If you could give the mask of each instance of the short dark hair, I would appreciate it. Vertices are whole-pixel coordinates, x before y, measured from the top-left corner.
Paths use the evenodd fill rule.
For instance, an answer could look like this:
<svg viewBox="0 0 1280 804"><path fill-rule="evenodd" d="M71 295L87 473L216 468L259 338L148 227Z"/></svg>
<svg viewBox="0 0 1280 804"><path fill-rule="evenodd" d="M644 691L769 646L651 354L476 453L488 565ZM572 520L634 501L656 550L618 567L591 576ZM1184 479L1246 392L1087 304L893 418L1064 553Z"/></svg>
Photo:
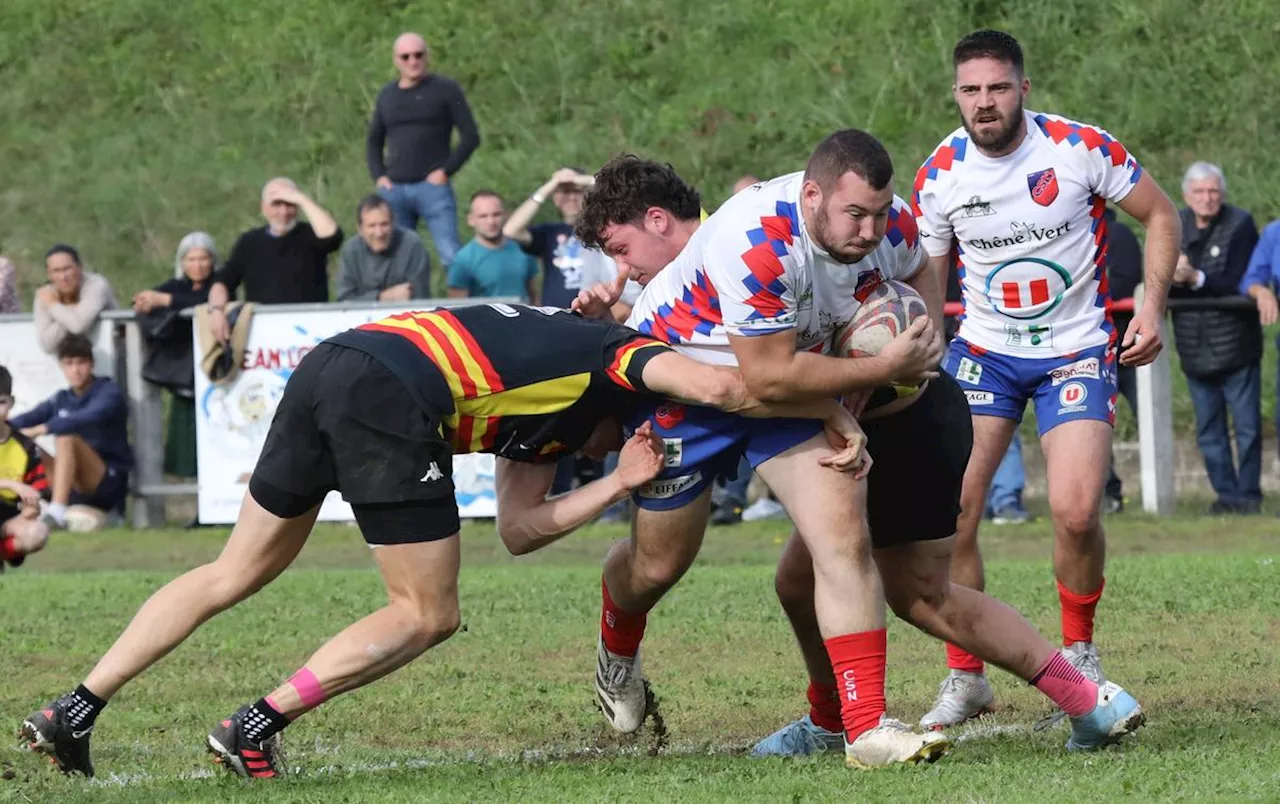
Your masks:
<svg viewBox="0 0 1280 804"><path fill-rule="evenodd" d="M474 192L470 198L470 203L472 203L479 198L484 197L492 197L496 198L505 205L505 201L502 195L493 189L487 188L483 188Z"/></svg>
<svg viewBox="0 0 1280 804"><path fill-rule="evenodd" d="M57 345L56 356L59 361L76 358L83 358L93 361L93 344L87 337L81 334L73 333L64 337Z"/></svg>
<svg viewBox="0 0 1280 804"><path fill-rule="evenodd" d="M362 198L358 204L356 210L356 219L357 225L363 224L363 216L366 212L381 208L391 209L389 202L381 196L376 194L369 194Z"/></svg>
<svg viewBox="0 0 1280 804"><path fill-rule="evenodd" d="M12 376L9 370L5 366L0 366L0 396L12 396Z"/></svg>
<svg viewBox="0 0 1280 804"><path fill-rule="evenodd" d="M857 129L845 129L833 133L817 146L810 158L806 167L804 178L816 182L825 191L830 189L841 177L850 172L855 173L876 190L884 189L893 179L893 161L884 147L873 135Z"/></svg>
<svg viewBox="0 0 1280 804"><path fill-rule="evenodd" d="M665 209L680 220L699 220L701 213L700 193L684 181L670 164L647 160L631 154L624 154L611 159L595 176L595 182L586 194L582 212L574 232L587 248L603 248L601 233L606 227L616 224L636 223L642 219L646 210L652 207Z"/></svg>
<svg viewBox="0 0 1280 804"><path fill-rule="evenodd" d="M982 58L990 58L1012 65L1019 76L1024 75L1024 61L1022 48L1014 37L1004 32L990 29L982 29L969 34L958 42L953 53L953 68L973 59Z"/></svg>
<svg viewBox="0 0 1280 804"><path fill-rule="evenodd" d="M73 247L63 243L58 243L49 248L45 255L46 262L51 257L57 254L68 254L77 265L83 265L78 251Z"/></svg>

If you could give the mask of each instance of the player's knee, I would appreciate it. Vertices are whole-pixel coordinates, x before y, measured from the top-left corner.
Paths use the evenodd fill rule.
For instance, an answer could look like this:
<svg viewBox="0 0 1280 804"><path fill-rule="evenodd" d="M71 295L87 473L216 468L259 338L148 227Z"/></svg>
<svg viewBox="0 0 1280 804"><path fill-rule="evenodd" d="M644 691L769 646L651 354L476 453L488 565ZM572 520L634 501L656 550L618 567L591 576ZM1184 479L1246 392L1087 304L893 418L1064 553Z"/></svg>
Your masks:
<svg viewBox="0 0 1280 804"><path fill-rule="evenodd" d="M799 567L783 560L779 565L775 574L774 584L777 597L784 608L789 611L796 608L813 607L813 589L814 579L811 569Z"/></svg>
<svg viewBox="0 0 1280 804"><path fill-rule="evenodd" d="M1053 506L1053 516L1055 527L1060 536L1069 540L1082 540L1091 537L1097 530L1100 524L1100 516L1096 506L1082 504L1076 500L1069 500L1060 505Z"/></svg>
<svg viewBox="0 0 1280 804"><path fill-rule="evenodd" d="M41 551L48 543L49 530L46 524L40 521L32 521L26 524L20 540L26 555Z"/></svg>
<svg viewBox="0 0 1280 804"><path fill-rule="evenodd" d="M647 556L637 556L633 574L639 586L645 591L664 589L677 583L692 563L692 559L679 554L664 556L653 555Z"/></svg>
<svg viewBox="0 0 1280 804"><path fill-rule="evenodd" d="M897 584L892 590L886 586L886 602L897 617L919 628L925 628L936 618L946 602L949 583L945 578L938 582L931 579L920 578L911 583Z"/></svg>
<svg viewBox="0 0 1280 804"><path fill-rule="evenodd" d="M460 613L458 607L455 605L416 612L413 621L414 640L421 651L441 643L453 635L460 627Z"/></svg>

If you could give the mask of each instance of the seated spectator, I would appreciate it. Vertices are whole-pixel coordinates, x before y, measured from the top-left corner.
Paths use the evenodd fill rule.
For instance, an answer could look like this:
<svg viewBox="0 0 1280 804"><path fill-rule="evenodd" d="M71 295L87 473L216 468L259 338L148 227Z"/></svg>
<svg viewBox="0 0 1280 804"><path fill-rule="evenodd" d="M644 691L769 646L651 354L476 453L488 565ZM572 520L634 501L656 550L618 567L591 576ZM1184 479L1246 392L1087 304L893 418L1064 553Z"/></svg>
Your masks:
<svg viewBox="0 0 1280 804"><path fill-rule="evenodd" d="M55 353L60 342L69 335L89 335L103 311L118 308L111 285L102 275L84 270L79 253L70 245L58 244L50 248L45 257L47 275L50 283L37 289L33 309L38 341L42 349L51 354Z"/></svg>
<svg viewBox="0 0 1280 804"><path fill-rule="evenodd" d="M12 376L6 368L0 366L0 572L3 572L5 563L13 567L21 566L26 556L43 548L47 541L49 528L40 520L41 500L48 498L48 485L40 451L33 441L10 426L7 420L14 401L12 394Z"/></svg>
<svg viewBox="0 0 1280 804"><path fill-rule="evenodd" d="M331 215L298 189L292 179L276 178L267 182L262 191L261 211L268 225L247 231L238 238L225 265L216 273L209 294L212 329L224 344L230 340L230 328L225 317L225 305L234 297L242 282L245 288L245 301L266 304L328 302L327 256L341 247L343 234ZM309 222L298 222L299 209L306 214Z"/></svg>
<svg viewBox="0 0 1280 804"><path fill-rule="evenodd" d="M16 268L10 260L0 254L0 314L23 312L17 285L17 276Z"/></svg>
<svg viewBox="0 0 1280 804"><path fill-rule="evenodd" d="M503 231L506 215L503 199L493 190L480 190L472 196L466 222L476 231L474 238L459 250L448 270L447 289L449 298L486 297L516 297L536 304L538 300L537 285L538 264L534 257L524 252L517 243L505 236Z"/></svg>
<svg viewBox="0 0 1280 804"><path fill-rule="evenodd" d="M1178 309L1172 312L1174 342L1187 382L1196 418L1197 440L1216 499L1210 509L1211 514L1258 513L1261 502L1261 454L1260 408L1262 333L1258 314L1252 309ZM1210 298L1236 295L1258 238L1256 223L1247 211L1224 202L1227 189L1224 174L1216 165L1199 161L1188 168L1183 179L1182 248L1173 279L1170 298ZM1228 410L1234 428L1238 466L1233 456L1228 423Z"/></svg>
<svg viewBox="0 0 1280 804"><path fill-rule="evenodd" d="M56 527L66 527L68 505L86 505L107 514L123 514L133 456L128 443L128 411L126 399L118 385L109 378L95 376L92 343L82 335L74 334L66 337L58 346L57 357L70 387L58 392L29 411L10 419L9 424L30 438L53 434L55 454L52 463L52 501L46 512Z"/></svg>
<svg viewBox="0 0 1280 804"><path fill-rule="evenodd" d="M217 254L214 239L205 232L192 232L183 238L178 247L175 259L175 276L151 290L140 291L133 297L133 308L148 349L142 373L145 380L168 389L172 394L165 448L164 472L183 477L196 477L196 415L194 397L194 367L192 319L180 316L181 311L207 303L210 277L216 268Z"/></svg>
<svg viewBox="0 0 1280 804"><path fill-rule="evenodd" d="M394 224L390 204L377 194L364 197L357 208L357 235L351 237L342 245L337 283L337 301L361 300L370 301L403 301L430 297L430 260L425 246L417 233Z"/></svg>

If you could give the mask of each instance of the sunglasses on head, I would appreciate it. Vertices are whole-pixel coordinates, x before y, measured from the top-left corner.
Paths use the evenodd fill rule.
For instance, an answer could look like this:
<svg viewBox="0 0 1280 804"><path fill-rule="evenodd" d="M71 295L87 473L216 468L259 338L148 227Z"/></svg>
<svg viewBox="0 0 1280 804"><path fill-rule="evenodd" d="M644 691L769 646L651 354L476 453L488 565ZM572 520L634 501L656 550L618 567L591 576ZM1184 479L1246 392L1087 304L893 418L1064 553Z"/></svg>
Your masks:
<svg viewBox="0 0 1280 804"><path fill-rule="evenodd" d="M420 60L424 57L425 53L424 51L416 51L414 52L409 52L398 54L401 61Z"/></svg>

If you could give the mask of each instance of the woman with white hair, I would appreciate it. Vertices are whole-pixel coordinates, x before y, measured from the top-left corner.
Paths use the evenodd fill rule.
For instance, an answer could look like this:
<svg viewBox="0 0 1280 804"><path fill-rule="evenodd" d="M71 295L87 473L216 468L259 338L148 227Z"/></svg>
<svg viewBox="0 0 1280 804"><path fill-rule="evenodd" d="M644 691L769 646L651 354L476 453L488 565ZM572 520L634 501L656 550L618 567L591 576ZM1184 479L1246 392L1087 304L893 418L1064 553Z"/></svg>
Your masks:
<svg viewBox="0 0 1280 804"><path fill-rule="evenodd" d="M213 273L217 266L217 254L214 240L208 233L197 231L186 235L179 244L175 259L174 277L153 289L140 291L133 298L133 307L147 345L147 354L142 376L148 381L166 388L173 393L166 438L165 473L186 477L196 476L196 451L192 319L180 317L181 311L206 303Z"/></svg>

